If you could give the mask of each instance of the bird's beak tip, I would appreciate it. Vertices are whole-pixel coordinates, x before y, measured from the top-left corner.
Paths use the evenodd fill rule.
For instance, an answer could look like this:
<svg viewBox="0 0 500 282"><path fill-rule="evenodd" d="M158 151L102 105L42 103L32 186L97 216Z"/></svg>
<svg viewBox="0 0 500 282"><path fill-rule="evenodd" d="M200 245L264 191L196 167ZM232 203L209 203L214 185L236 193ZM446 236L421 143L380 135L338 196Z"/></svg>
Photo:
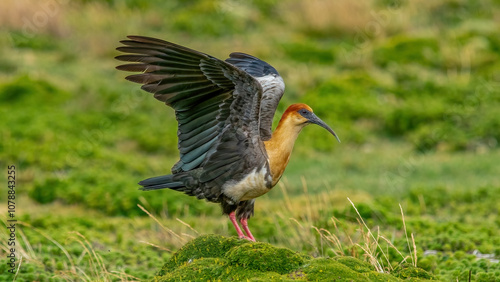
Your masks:
<svg viewBox="0 0 500 282"><path fill-rule="evenodd" d="M315 117L315 114L313 118L308 121L315 124L316 124L324 128L330 132L337 140L340 144L341 142L339 138L335 132L324 122L316 116Z"/></svg>
<svg viewBox="0 0 500 282"><path fill-rule="evenodd" d="M334 131L332 129L331 131L329 130L332 134L333 136L334 134L334 136L338 142L339 143L341 143L341 140L340 139Z"/></svg>

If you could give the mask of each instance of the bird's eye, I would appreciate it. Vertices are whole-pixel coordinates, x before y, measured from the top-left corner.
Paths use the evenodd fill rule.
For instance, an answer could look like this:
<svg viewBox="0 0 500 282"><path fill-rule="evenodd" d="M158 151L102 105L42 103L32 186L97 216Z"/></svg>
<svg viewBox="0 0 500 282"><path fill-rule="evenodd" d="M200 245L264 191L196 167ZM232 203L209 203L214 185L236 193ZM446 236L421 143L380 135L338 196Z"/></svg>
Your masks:
<svg viewBox="0 0 500 282"><path fill-rule="evenodd" d="M306 114L307 112L307 110L306 109L302 109L298 112L301 114Z"/></svg>

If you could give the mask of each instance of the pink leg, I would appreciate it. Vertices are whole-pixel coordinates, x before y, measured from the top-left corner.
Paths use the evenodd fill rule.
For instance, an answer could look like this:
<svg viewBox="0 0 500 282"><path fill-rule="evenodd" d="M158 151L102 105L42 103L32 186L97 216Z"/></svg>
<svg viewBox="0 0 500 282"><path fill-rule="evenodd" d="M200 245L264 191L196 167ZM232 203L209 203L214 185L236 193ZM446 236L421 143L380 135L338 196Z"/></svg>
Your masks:
<svg viewBox="0 0 500 282"><path fill-rule="evenodd" d="M249 229L248 226L247 219L245 218L241 218L240 221L242 225L243 229L247 235L250 240L255 242L256 241Z"/></svg>
<svg viewBox="0 0 500 282"><path fill-rule="evenodd" d="M239 237L239 238L244 239L252 240L252 239L244 235L242 231L237 222L235 213L234 211L229 214L229 217L236 230ZM246 227L245 231L248 230L248 227ZM255 241L254 239L253 241Z"/></svg>

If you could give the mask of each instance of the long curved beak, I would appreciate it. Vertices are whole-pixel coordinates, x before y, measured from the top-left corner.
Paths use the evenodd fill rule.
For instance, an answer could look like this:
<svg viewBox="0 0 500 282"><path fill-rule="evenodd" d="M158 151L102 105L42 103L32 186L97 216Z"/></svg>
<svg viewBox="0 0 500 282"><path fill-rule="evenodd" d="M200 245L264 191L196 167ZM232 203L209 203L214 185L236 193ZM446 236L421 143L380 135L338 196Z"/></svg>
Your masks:
<svg viewBox="0 0 500 282"><path fill-rule="evenodd" d="M315 114L311 113L312 115L308 118L308 122L319 125L327 130L336 138L339 143L341 142L339 138L335 132L324 122L318 117Z"/></svg>

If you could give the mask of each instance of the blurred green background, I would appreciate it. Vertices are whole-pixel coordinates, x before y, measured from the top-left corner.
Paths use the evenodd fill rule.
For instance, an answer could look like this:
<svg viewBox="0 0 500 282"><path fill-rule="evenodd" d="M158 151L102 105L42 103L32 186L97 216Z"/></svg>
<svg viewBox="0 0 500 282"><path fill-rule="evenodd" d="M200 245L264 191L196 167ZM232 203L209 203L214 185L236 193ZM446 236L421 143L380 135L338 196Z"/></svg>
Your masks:
<svg viewBox="0 0 500 282"><path fill-rule="evenodd" d="M174 191L139 192L136 183L142 179L168 173L178 157L174 112L125 79L126 74L115 70L118 41L131 34L162 38L224 59L233 51L247 52L268 62L279 71L287 86L275 122L290 103L308 103L342 138L341 145L319 127L307 127L297 141L292 159L279 186L256 202L256 217L249 223L257 239L318 256L350 255L369 260L362 244L369 244L347 197L353 201L370 228L376 229L402 253L389 248L390 264L398 265L409 253L399 205L404 209L408 235L414 233L419 266L446 280L466 279L470 270L478 281L500 280L500 218L500 149L500 0L391 1L387 0L289 0L215 0L211 1L65 0L21 1L7 0L0 2L0 166L17 165L17 215L23 227L18 235L23 260L18 279L44 281L49 279L128 280L151 278L169 255L198 233L217 233L229 236L235 234L217 205L199 201ZM343 245L336 246L312 226L332 232ZM1 186L1 208L6 212L7 184ZM376 247L372 255L383 259ZM1 256L8 246L2 243ZM152 214L150 218L137 204Z"/></svg>

